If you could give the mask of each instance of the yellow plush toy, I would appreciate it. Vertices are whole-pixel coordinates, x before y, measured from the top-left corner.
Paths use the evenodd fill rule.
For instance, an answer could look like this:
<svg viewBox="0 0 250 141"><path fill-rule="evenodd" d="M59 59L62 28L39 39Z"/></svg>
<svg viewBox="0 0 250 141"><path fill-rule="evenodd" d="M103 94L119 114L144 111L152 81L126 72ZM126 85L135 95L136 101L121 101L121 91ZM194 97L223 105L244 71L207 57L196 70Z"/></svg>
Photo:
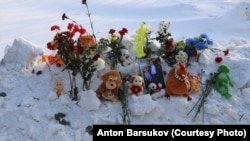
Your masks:
<svg viewBox="0 0 250 141"><path fill-rule="evenodd" d="M59 97L63 94L64 90L64 85L62 81L61 80L57 80L55 83L55 88L54 88L57 95Z"/></svg>

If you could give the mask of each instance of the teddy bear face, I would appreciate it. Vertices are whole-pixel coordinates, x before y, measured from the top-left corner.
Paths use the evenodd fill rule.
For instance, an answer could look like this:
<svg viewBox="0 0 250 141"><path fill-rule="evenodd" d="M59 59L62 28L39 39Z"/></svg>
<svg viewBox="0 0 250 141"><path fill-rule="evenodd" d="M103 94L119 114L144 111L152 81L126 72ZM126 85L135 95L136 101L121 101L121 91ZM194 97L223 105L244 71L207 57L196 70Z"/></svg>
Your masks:
<svg viewBox="0 0 250 141"><path fill-rule="evenodd" d="M165 50L165 53L169 53L174 51L175 49L175 44L173 38L169 38L171 39L166 40L164 44L165 49L164 47Z"/></svg>
<svg viewBox="0 0 250 141"><path fill-rule="evenodd" d="M130 56L129 52L127 51L129 50L123 49L121 51L121 59L124 60L128 60Z"/></svg>
<svg viewBox="0 0 250 141"><path fill-rule="evenodd" d="M142 77L138 76L133 76L131 79L131 84L134 85L139 86L143 86L144 85L144 81Z"/></svg>
<svg viewBox="0 0 250 141"><path fill-rule="evenodd" d="M135 75L131 77L130 80L128 92L131 94L134 94L138 96L143 94L143 91L144 81L143 77Z"/></svg>
<svg viewBox="0 0 250 141"><path fill-rule="evenodd" d="M110 75L108 78L108 82L107 80L105 83L106 88L111 89L115 89L117 86L117 81L119 79L115 76Z"/></svg>

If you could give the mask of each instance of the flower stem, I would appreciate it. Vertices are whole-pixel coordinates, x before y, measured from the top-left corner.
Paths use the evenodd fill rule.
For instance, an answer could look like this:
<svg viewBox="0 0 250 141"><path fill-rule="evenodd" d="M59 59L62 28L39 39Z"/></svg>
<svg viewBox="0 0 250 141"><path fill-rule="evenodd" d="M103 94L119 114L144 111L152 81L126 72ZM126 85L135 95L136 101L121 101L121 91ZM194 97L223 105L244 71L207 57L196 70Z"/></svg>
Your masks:
<svg viewBox="0 0 250 141"><path fill-rule="evenodd" d="M123 87L122 91L121 88L119 92L120 96L120 101L121 99L123 113L121 114L123 119L123 125L129 125L131 124L130 115L129 117L128 102L127 97L125 92L126 88L125 84L126 85L123 81L122 85Z"/></svg>
<svg viewBox="0 0 250 141"><path fill-rule="evenodd" d="M85 6L86 4L87 11L87 15L89 19L90 24L93 36L96 42L96 38L93 25L93 21L91 19L91 14L88 7L88 5L86 2Z"/></svg>

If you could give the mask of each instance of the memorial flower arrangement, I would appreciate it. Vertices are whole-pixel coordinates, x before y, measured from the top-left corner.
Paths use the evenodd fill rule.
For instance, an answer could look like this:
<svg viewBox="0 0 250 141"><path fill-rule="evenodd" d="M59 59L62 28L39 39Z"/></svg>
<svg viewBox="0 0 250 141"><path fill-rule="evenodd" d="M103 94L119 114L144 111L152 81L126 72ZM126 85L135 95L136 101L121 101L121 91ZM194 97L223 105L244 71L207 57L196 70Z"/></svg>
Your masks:
<svg viewBox="0 0 250 141"><path fill-rule="evenodd" d="M188 38L185 40L186 48L185 46L184 51L189 55L187 56L193 57L191 56L197 57L200 50L201 51L205 49L207 49L213 45L213 40L210 39L207 34L201 34L197 36L192 38Z"/></svg>
<svg viewBox="0 0 250 141"><path fill-rule="evenodd" d="M76 80L76 76L79 75L81 76L83 83L83 90L90 90L90 85L91 79L93 75L97 68L95 61L97 61L100 55L97 51L99 47L96 40L95 34L93 28L93 24L91 20L90 15L86 1L81 2L87 7L88 12L87 14L89 18L93 34L88 34L86 29L79 24L75 21L71 19L64 13L62 17L62 21L67 19L71 21L67 24L67 30L61 32L61 28L57 25L51 26L51 31L55 31L56 33L53 39L47 43L47 48L51 50L56 51L56 55L50 59L50 63L53 64L53 59L56 63L59 59L63 62L64 68L63 70L67 70L70 72L71 80L71 92L70 92L73 96L73 100L77 100L78 89Z"/></svg>
<svg viewBox="0 0 250 141"><path fill-rule="evenodd" d="M111 69L115 69L116 65L120 62L121 50L122 49L126 47L122 44L122 42L123 38L126 33L128 33L128 29L124 27L122 29L117 32L115 29L111 28L109 31L108 44L106 45L112 49L110 51L106 53L106 58L108 58Z"/></svg>
<svg viewBox="0 0 250 141"><path fill-rule="evenodd" d="M89 90L92 77L97 69L98 59L103 58L110 67L111 70L115 70L118 63L121 63L120 57L122 53L121 50L126 48L122 42L124 36L128 33L128 29L124 27L118 30L110 28L108 38L101 38L97 41L94 30L93 23L90 17L90 14L86 0L82 0L82 4L86 6L92 32L91 34L83 27L75 21L70 18L64 13L62 16L62 20L69 20L66 30L62 30L58 25L53 25L50 30L56 33L53 39L47 43L47 48L51 50L56 51L55 55L44 56L44 60L48 60L50 64L55 64L58 66L64 66L63 70L67 70L70 75L71 87L70 94L73 95L72 100L77 100L78 89L76 76L80 76L83 82L82 86L82 90ZM163 57L170 66L173 67L178 63L188 64L189 57L199 57L200 52L206 49L209 49L219 55L214 59L217 64L223 61L223 59L217 51L222 52L226 57L229 53L229 49L223 51L216 48L212 48L213 42L208 36L207 34L200 34L193 38L188 38L177 42L171 37L172 35L169 31L171 23L170 21L160 21L158 29L155 33L157 36L151 37L153 31L144 21L136 31L134 40L135 44L133 48L136 53L136 59L145 59L150 58L152 53L159 57ZM119 91L120 99L122 106L123 113L122 116L124 124L130 124L130 121L127 96L125 92L128 89L124 83ZM199 107L195 116L200 112L200 108L203 106L205 99L209 94L213 88L212 85L214 82L214 76L211 76L211 81L205 85L202 90L202 94L203 98L201 98ZM154 40L159 42L159 48L153 51L150 49L151 44Z"/></svg>

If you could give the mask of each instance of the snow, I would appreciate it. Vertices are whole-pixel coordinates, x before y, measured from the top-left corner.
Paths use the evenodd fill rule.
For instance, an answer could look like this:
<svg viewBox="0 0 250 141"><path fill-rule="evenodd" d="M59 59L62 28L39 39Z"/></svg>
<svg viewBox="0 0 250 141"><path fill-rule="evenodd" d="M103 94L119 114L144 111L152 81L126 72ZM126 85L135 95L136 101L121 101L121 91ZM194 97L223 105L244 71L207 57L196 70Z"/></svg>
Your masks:
<svg viewBox="0 0 250 141"><path fill-rule="evenodd" d="M100 101L95 95L95 90L101 82L98 76L106 69L98 70L93 77L91 83L91 89L87 91L79 91L79 101L72 101L67 92L70 88L69 76L67 71L63 71L54 65L49 65L41 61L42 53L54 53L46 49L46 43L51 40L53 35L49 30L51 25L58 24L64 28L66 23L60 20L62 13L66 12L78 21L82 22L84 27L88 28L87 19L84 15L82 6L80 1L69 1L65 0L55 1L44 0L38 3L32 0L20 1L9 0L0 2L0 13L7 13L1 16L0 43L1 50L0 79L0 92L6 93L6 97L0 97L0 140L7 141L22 140L29 141L38 140L91 141L93 136L86 132L86 127L96 124L122 124L122 106L121 102ZM128 108L130 112L131 124L250 124L250 118L250 84L250 75L248 74L250 61L250 3L246 0L206 0L202 1L196 0L189 1L183 0L172 0L167 3L163 0L136 1L126 0L120 1L108 0L104 2L100 0L88 2L94 21L94 25L99 37L106 36L109 29L114 28L126 27L129 31L129 37L132 37L142 21L156 29L158 24L162 19L171 21L170 31L175 39L179 40L205 33L214 40L214 47L223 50L230 49L230 55L223 57L223 64L227 64L230 68L230 76L234 84L229 90L232 96L229 100L213 90L208 97L203 111L193 120L194 111L189 114L188 113L200 97L201 93L191 95L193 100L187 102L186 98L173 96L169 99L165 98L163 90L151 96L147 94L140 96L128 95ZM192 61L189 70L196 75L202 68L205 72L202 82L212 73L217 71L219 64L213 60L221 52L215 53L210 50L205 50L200 58L199 62ZM138 73L137 63L127 67L118 66L119 70L125 75ZM65 92L58 98L54 90L56 80L63 81ZM66 117L60 118L71 123L69 125L62 125L55 118L56 113L64 113ZM170 68L166 65L163 69L168 72ZM128 40L125 45L131 46L132 43ZM77 86L82 84L79 80ZM117 12L111 12L111 8Z"/></svg>

